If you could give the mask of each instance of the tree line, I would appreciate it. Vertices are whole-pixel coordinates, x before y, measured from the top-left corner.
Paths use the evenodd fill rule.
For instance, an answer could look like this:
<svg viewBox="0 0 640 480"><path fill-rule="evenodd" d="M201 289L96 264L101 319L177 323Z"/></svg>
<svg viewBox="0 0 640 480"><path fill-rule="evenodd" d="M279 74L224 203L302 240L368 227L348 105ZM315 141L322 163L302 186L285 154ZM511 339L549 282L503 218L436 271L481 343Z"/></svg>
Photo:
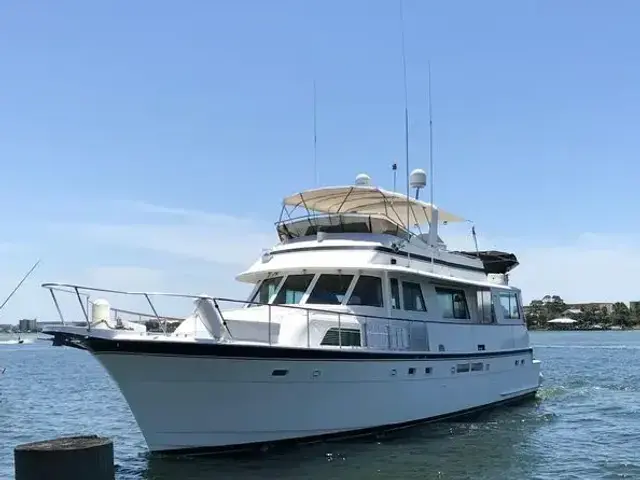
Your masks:
<svg viewBox="0 0 640 480"><path fill-rule="evenodd" d="M598 325L604 328L610 328L616 326L622 328L629 328L640 327L640 309L635 302L631 309L623 302L614 302L611 311L607 308L596 305L582 305L578 311L567 311L572 309L572 305L568 305L558 296L552 296L551 301L533 300L525 309L525 315L528 327L532 329L548 327L547 322L556 318L570 318L576 320L575 327L588 329Z"/></svg>

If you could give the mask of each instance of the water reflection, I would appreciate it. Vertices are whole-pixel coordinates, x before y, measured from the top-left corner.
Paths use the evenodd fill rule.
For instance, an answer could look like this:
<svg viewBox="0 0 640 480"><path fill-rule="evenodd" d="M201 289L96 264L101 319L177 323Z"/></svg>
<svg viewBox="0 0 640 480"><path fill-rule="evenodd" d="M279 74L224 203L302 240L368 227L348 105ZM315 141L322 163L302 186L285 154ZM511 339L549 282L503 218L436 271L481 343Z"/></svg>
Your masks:
<svg viewBox="0 0 640 480"><path fill-rule="evenodd" d="M147 467L143 478L154 480L232 478L252 480L269 478L290 479L338 478L345 479L396 478L468 478L481 479L522 478L526 469L514 462L514 457L535 456L535 451L530 451L530 438L538 427L551 419L540 408L539 399L520 406L498 409L461 421L453 421L413 428L382 436L282 449L269 452L229 456L193 457L150 456L147 460Z"/></svg>

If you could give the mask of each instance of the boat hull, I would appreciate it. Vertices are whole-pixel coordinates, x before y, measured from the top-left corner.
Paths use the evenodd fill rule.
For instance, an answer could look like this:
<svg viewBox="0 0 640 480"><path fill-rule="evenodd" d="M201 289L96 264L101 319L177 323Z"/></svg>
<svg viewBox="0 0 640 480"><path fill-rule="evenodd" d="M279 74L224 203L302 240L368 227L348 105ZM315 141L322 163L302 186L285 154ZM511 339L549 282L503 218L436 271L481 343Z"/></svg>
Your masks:
<svg viewBox="0 0 640 480"><path fill-rule="evenodd" d="M532 349L497 352L403 354L374 352L367 358L365 352L345 349L285 349L226 345L224 349L202 350L202 346L180 347L180 354L170 354L168 342L158 350L158 342L136 342L96 340L92 346L90 339L87 345L116 382L129 405L151 452L191 453L250 448L263 444L291 441L311 441L333 437L343 437L399 428L455 416L533 396L539 387L540 364L533 360ZM154 344L149 352L143 352L145 343Z"/></svg>

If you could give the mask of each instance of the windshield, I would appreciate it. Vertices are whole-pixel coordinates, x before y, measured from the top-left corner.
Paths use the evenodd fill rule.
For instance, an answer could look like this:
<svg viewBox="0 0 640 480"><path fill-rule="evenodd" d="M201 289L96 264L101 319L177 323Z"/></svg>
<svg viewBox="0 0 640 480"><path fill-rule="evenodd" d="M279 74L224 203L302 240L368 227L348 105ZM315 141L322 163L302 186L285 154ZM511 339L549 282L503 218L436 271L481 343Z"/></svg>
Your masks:
<svg viewBox="0 0 640 480"><path fill-rule="evenodd" d="M273 304L298 304L301 300L314 277L313 273L304 275L291 275L287 276L275 299L274 299Z"/></svg>
<svg viewBox="0 0 640 480"><path fill-rule="evenodd" d="M267 304L275 292L276 289L282 280L282 276L279 276L266 279L262 282L258 290L250 301L255 302L262 304ZM249 306L257 306L256 304L252 304Z"/></svg>

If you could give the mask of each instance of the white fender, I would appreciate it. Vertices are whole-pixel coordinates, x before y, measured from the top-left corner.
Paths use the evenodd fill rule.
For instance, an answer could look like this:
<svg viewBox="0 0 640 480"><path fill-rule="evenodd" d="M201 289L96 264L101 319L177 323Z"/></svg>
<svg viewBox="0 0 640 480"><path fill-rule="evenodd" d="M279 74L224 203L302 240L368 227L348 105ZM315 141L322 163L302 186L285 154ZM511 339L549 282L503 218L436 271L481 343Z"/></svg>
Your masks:
<svg viewBox="0 0 640 480"><path fill-rule="evenodd" d="M221 340L225 337L226 329L224 328L223 319L211 300L207 298L199 298L194 301L196 308L196 314L200 319L200 320L212 337L217 340Z"/></svg>

